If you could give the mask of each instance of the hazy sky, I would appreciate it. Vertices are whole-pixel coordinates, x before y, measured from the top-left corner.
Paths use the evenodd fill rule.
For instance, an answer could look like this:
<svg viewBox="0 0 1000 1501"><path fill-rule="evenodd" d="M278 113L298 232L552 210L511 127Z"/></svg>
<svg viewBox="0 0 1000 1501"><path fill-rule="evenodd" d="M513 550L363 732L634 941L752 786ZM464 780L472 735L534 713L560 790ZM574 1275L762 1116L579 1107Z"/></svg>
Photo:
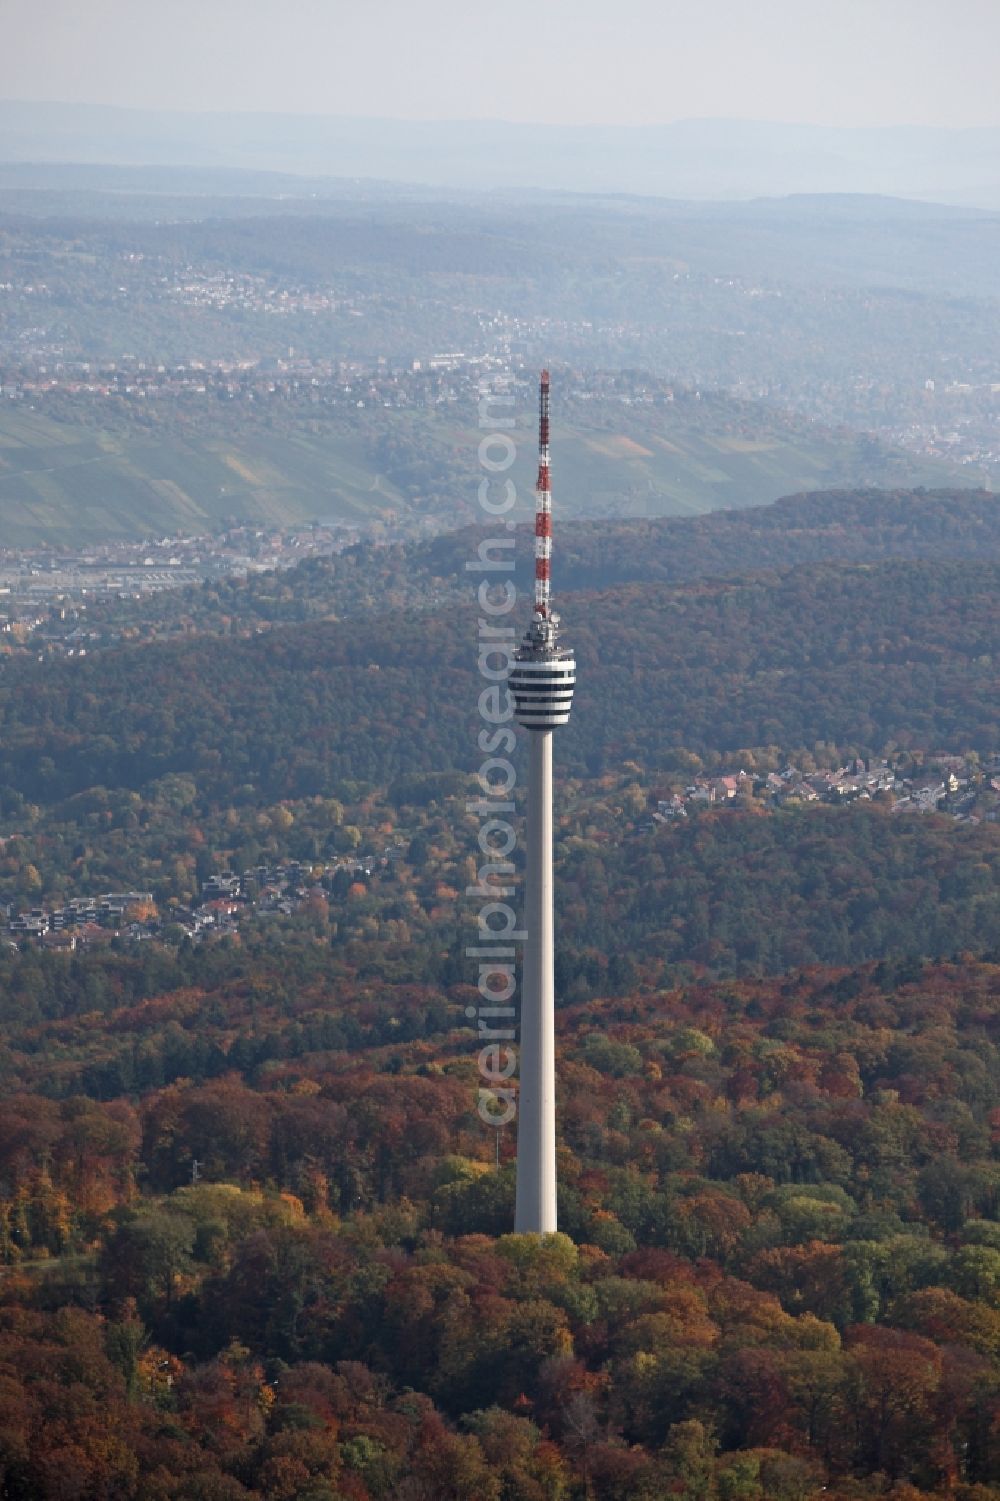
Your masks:
<svg viewBox="0 0 1000 1501"><path fill-rule="evenodd" d="M685 117L737 117L833 124L999 125L1000 0L599 0L265 0L0 0L0 97L91 102L178 109L257 110L430 119L483 118L564 123L661 123Z"/></svg>

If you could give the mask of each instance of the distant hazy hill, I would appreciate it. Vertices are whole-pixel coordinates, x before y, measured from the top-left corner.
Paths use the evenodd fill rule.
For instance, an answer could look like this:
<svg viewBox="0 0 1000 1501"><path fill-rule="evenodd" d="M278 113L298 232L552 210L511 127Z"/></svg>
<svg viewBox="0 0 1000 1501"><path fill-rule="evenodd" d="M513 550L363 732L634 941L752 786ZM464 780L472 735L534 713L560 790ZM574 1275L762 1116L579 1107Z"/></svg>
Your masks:
<svg viewBox="0 0 1000 1501"><path fill-rule="evenodd" d="M89 361L119 360L126 353L151 363L286 358L290 346L304 359L425 361L444 349L484 354L506 334L529 362L579 369L642 370L709 389L759 393L831 425L893 433L957 433L967 454L990 452L989 385L1000 382L1000 214L866 197L807 197L729 204L572 195L405 193L373 184L211 171L0 168L0 283L9 283L0 335L0 361L19 365L31 349ZM764 498L807 485L889 479L881 473L788 473ZM219 292L218 277L247 278L230 297ZM302 289L321 293L319 309L303 302ZM282 317L274 317L273 298L287 295ZM920 482L913 471L896 476L899 483ZM500 323L483 325L484 308Z"/></svg>
<svg viewBox="0 0 1000 1501"><path fill-rule="evenodd" d="M6 161L182 165L389 179L477 189L512 187L700 198L737 198L800 192L870 192L1000 207L1000 131L923 128L857 129L717 120L689 120L656 127L560 127L487 122L415 122L321 116L160 112L53 103L0 103L0 136Z"/></svg>
<svg viewBox="0 0 1000 1501"><path fill-rule="evenodd" d="M631 307L630 291L637 295L644 317L660 317L670 305L674 271L810 286L871 287L995 299L1000 293L996 268L1000 245L1000 212L869 193L769 188L747 201L710 201L698 191L670 198L644 197L621 191L540 194L530 188L488 192L365 179L208 167L132 167L4 161L0 143L0 210L11 228L26 228L60 253L94 249L99 256L120 247L192 262L214 261L245 270L270 270L320 281L349 267L409 276L453 274L514 279L514 289L525 278L542 285L548 315L559 318L573 302L574 282L584 277L587 291L574 316L605 316ZM627 270L632 287L603 285L611 267Z"/></svg>
<svg viewBox="0 0 1000 1501"><path fill-rule="evenodd" d="M318 518L365 526L387 521L452 527L475 516L478 431L457 407L423 412L384 411L305 422L267 423L253 414L167 416L140 423L120 414L103 422L90 406L80 422L56 421L22 406L0 409L0 534L9 546L216 529L226 518L295 524ZM554 460L558 467L562 515L673 516L764 504L787 492L878 482L887 486L955 481L960 471L888 451L863 438L831 434L759 407L709 395L682 398L663 408L579 402L554 431ZM533 481L533 438L528 413L514 476L523 500L518 515L527 516Z"/></svg>

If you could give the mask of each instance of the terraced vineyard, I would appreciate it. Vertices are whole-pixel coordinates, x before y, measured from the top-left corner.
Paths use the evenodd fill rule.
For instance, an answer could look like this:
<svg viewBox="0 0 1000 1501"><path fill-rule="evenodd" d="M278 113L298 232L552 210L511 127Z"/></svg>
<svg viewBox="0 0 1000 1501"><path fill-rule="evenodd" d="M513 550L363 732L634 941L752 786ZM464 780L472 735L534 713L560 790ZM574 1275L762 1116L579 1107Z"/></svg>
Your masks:
<svg viewBox="0 0 1000 1501"><path fill-rule="evenodd" d="M321 410L187 405L182 411L134 413L119 403L62 403L53 415L21 405L0 411L0 538L8 547L216 529L229 520L292 525L321 519L370 528L374 523L432 522L446 527L476 519L477 448L482 435L469 402L422 410ZM631 406L603 400L567 402L554 431L553 453L563 514L602 517L681 516L765 504L789 492L872 483L889 487L970 482L943 463L915 460L860 437L829 433L754 404L686 393L673 402ZM519 455L511 472L520 496L519 517L527 517L534 478L533 411L523 409L516 434Z"/></svg>
<svg viewBox="0 0 1000 1501"><path fill-rule="evenodd" d="M362 524L405 508L404 498L376 473L366 458L362 441L342 432L320 437L257 435L249 425L240 441L199 435L127 438L53 421L33 413L0 416L0 530L7 546L216 529L229 518L288 524L328 518Z"/></svg>

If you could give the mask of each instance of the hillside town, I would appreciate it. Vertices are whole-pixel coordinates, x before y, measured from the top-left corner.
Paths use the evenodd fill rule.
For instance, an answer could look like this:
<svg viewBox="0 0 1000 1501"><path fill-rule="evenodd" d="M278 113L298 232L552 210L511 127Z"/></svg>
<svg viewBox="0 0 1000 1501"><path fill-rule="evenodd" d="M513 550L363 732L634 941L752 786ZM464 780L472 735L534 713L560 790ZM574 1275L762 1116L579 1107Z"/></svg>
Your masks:
<svg viewBox="0 0 1000 1501"><path fill-rule="evenodd" d="M747 343L762 306L786 306L787 296L754 278L675 270L668 285L672 319L660 328L613 317L526 315L504 308L436 304L436 324L448 329L444 345L425 344L425 301L353 284L310 283L194 262L176 266L139 252L124 251L103 296L117 317L141 308L169 316L174 308L199 316L254 320L262 329L287 328L288 350L259 357L156 359L124 351L113 358L93 358L48 323L59 297L44 275L0 279L0 307L8 316L0 332L0 400L46 408L56 401L127 403L131 409L173 404L195 410L303 398L322 408L404 410L461 399L463 386L491 369L529 367L555 346L567 362L592 368L595 343L610 363L657 369L676 380L677 369L645 354L646 340L665 338L676 354L681 329L701 328L708 308L725 347ZM831 380L806 361L791 384L785 358L774 373L735 367L724 357L710 369L696 361L685 383L789 409L824 427L847 426L914 455L978 469L1000 463L997 416L1000 383L992 361L972 370L961 362L929 362L887 379L860 368ZM796 291L808 317L827 317L839 296L826 287ZM333 325L339 335L316 343L315 328ZM332 344L348 351L347 358L331 359L321 351ZM403 324L420 333L398 337L404 308Z"/></svg>
<svg viewBox="0 0 1000 1501"><path fill-rule="evenodd" d="M803 771L793 765L762 774L742 768L720 776L696 778L689 784L657 799L651 821L662 823L708 807L752 807L774 809L797 804L840 804L877 799L890 805L894 814L939 812L969 823L1000 821L1000 756L985 764L977 756L940 755L923 758L923 765L915 768L913 758L893 767L886 759L854 760L834 770Z"/></svg>
<svg viewBox="0 0 1000 1501"><path fill-rule="evenodd" d="M22 909L0 902L0 914L6 917L5 941L10 948L28 945L68 952L117 942L140 942L153 939L196 942L236 935L247 920L290 918L316 900L343 901L351 887L389 870L405 855L406 843L398 837L376 848L314 864L278 859L237 872L221 869L202 880L199 899L189 905L174 898L157 903L152 892L136 890L77 896L61 904ZM838 768L804 771L791 764L765 773L744 768L698 778L664 795L654 794L652 810L627 830L626 838L714 810L772 813L784 808L833 806L876 801L889 807L893 815L937 814L971 825L1000 822L1000 756L982 760L976 755L911 753L894 765L884 758L851 761Z"/></svg>
<svg viewBox="0 0 1000 1501"><path fill-rule="evenodd" d="M258 865L238 875L231 872L216 873L201 883L200 900L188 907L174 902L159 909L151 892L132 891L76 897L58 906L38 906L22 911L6 905L6 943L16 948L26 943L64 952L121 941L138 942L159 937L197 942L209 937L233 936L248 918L288 917L312 898L343 898L353 883L368 881L376 871L390 868L404 853L403 843L388 844L377 853L365 853L319 865L306 865L296 860Z"/></svg>

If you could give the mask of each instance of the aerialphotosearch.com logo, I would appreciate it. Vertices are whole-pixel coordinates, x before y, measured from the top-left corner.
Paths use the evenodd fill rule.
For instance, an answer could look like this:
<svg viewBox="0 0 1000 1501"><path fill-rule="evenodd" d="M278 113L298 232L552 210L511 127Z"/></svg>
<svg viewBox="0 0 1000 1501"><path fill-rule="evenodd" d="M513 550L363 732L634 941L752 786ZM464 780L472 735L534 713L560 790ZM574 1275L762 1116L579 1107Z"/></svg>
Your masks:
<svg viewBox="0 0 1000 1501"><path fill-rule="evenodd" d="M480 1086L477 1109L482 1120L497 1129L510 1123L516 1113L516 1091L511 1082L517 1066L515 1039L516 944L526 938L507 899L514 894L512 856L517 837L509 817L514 811L515 769L510 759L516 743L512 697L506 684L515 650L515 630L506 620L518 599L514 580L516 487L507 474L516 460L516 446L508 430L515 427L515 417L494 412L493 408L514 406L509 378L501 377L479 385L479 428L485 431L477 450L483 475L478 488L478 503L485 516L502 523L507 534L483 539L465 569L482 576L478 584L478 671L484 683L477 702L482 723L477 744L484 757L478 775L483 795L465 806L481 819L477 843L482 857L475 886L467 887L466 896L480 899L477 941L466 948L466 957L477 961L480 1002L465 1013L478 1025Z"/></svg>

